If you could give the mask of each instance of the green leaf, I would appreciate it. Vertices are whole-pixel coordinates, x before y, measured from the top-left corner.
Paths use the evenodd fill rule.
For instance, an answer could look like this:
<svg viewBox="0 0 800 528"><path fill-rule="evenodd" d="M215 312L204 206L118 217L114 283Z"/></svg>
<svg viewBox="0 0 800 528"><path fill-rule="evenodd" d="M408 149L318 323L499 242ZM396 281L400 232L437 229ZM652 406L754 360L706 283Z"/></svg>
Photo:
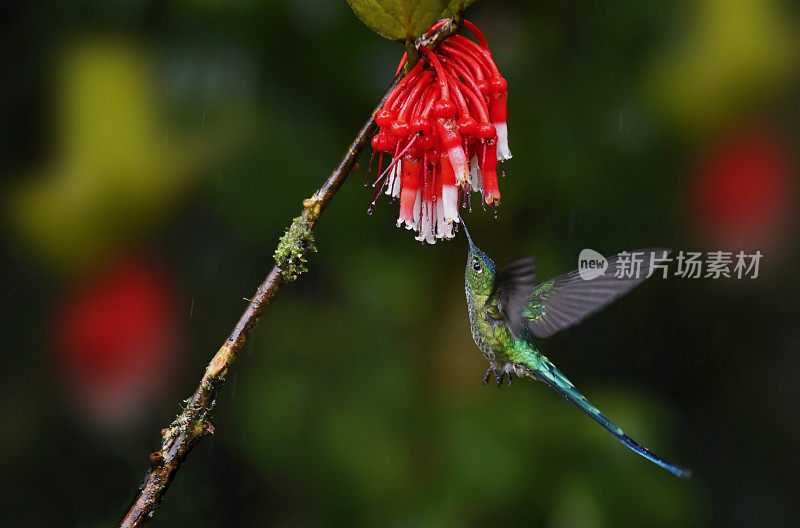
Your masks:
<svg viewBox="0 0 800 528"><path fill-rule="evenodd" d="M478 0L450 0L447 7L443 13L443 17L447 17L448 18L452 17L456 14L464 11L468 7Z"/></svg>
<svg viewBox="0 0 800 528"><path fill-rule="evenodd" d="M349 5L357 16L366 26L387 39L401 41L408 39L412 41L421 35L432 25L441 18L445 10L454 6L458 8L459 0L394 0L348 0Z"/></svg>

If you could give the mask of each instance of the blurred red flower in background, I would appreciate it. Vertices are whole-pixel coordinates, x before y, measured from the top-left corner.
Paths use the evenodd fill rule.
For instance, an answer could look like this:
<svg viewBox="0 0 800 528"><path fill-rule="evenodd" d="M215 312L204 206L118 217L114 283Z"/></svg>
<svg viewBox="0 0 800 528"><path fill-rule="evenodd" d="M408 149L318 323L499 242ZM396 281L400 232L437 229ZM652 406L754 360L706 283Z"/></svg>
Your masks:
<svg viewBox="0 0 800 528"><path fill-rule="evenodd" d="M144 259L135 259L116 263L89 278L65 301L56 319L56 347L60 362L70 382L72 391L81 410L87 412L90 419L103 425L111 425L127 421L141 413L145 403L159 392L172 366L177 335L176 329L175 295L170 280L161 268Z"/></svg>
<svg viewBox="0 0 800 528"><path fill-rule="evenodd" d="M751 127L723 138L702 155L692 191L694 214L702 231L713 243L723 246L741 248L760 248L771 244L786 231L794 203L794 183L792 175L790 157L782 140L774 131L764 128Z"/></svg>

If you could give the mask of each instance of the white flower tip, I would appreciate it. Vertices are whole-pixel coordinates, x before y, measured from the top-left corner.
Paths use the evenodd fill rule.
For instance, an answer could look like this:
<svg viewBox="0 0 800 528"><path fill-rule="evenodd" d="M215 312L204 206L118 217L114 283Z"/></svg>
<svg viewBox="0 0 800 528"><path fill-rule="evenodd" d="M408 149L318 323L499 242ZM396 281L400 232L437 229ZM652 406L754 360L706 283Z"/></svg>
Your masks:
<svg viewBox="0 0 800 528"><path fill-rule="evenodd" d="M438 207L441 212L441 217L440 221L445 222L451 222L459 218L458 203L458 190L456 186L447 185L442 187L442 200Z"/></svg>
<svg viewBox="0 0 800 528"><path fill-rule="evenodd" d="M436 244L436 237L430 232L426 233L423 229L414 239L420 242L426 242L429 244Z"/></svg>
<svg viewBox="0 0 800 528"><path fill-rule="evenodd" d="M385 192L385 195L397 198L400 194L401 180L401 165L402 161L398 161L396 165L393 167L388 176L388 180Z"/></svg>
<svg viewBox="0 0 800 528"><path fill-rule="evenodd" d="M417 229L416 222L412 220L405 220L399 217L396 223L396 227L398 228L402 227L405 222L405 229L408 230L412 230L416 231Z"/></svg>
<svg viewBox="0 0 800 528"><path fill-rule="evenodd" d="M474 154L470 160L470 187L473 192L477 192L481 189L481 184L479 162L477 156Z"/></svg>
<svg viewBox="0 0 800 528"><path fill-rule="evenodd" d="M456 182L459 184L467 184L470 180L470 175L469 162L466 157L466 155L462 147L460 145L447 150L447 156L455 173Z"/></svg>
<svg viewBox="0 0 800 528"><path fill-rule="evenodd" d="M508 136L507 123L504 122L500 123L494 123L497 135L497 161L504 161L512 158L513 156L509 148L508 141Z"/></svg>

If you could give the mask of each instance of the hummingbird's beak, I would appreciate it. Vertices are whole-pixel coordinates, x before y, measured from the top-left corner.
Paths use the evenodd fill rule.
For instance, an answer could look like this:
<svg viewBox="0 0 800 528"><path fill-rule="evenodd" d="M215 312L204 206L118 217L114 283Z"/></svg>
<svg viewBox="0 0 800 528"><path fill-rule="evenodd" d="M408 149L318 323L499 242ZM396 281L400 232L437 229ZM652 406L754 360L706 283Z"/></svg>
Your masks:
<svg viewBox="0 0 800 528"><path fill-rule="evenodd" d="M464 232L467 238L470 248L476 247L475 246L470 236L466 226L464 222L463 218L461 218L461 224L464 230Z"/></svg>

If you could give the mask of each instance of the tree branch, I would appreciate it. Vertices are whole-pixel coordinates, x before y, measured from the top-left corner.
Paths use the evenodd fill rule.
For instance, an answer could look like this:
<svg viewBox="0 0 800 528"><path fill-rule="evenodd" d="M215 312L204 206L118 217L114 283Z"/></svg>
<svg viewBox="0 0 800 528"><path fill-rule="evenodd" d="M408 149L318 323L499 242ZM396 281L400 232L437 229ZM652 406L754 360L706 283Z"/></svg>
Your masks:
<svg viewBox="0 0 800 528"><path fill-rule="evenodd" d="M129 510L118 526L128 528L144 526L154 514L182 463L200 439L215 432L208 418L214 406L217 394L224 383L227 373L255 327L264 310L271 302L281 284L295 280L305 269L306 257L314 248L312 231L320 216L355 166L358 157L377 127L373 117L391 91L404 74L400 73L394 80L373 112L361 128L339 164L313 196L304 200L302 214L295 219L280 242L275 254L276 263L256 292L228 338L209 363L198 387L185 404L183 412L166 428L161 430L162 442L160 450L150 454L150 467ZM461 24L461 16L457 15L431 35L423 35L416 44L432 48L457 31Z"/></svg>

